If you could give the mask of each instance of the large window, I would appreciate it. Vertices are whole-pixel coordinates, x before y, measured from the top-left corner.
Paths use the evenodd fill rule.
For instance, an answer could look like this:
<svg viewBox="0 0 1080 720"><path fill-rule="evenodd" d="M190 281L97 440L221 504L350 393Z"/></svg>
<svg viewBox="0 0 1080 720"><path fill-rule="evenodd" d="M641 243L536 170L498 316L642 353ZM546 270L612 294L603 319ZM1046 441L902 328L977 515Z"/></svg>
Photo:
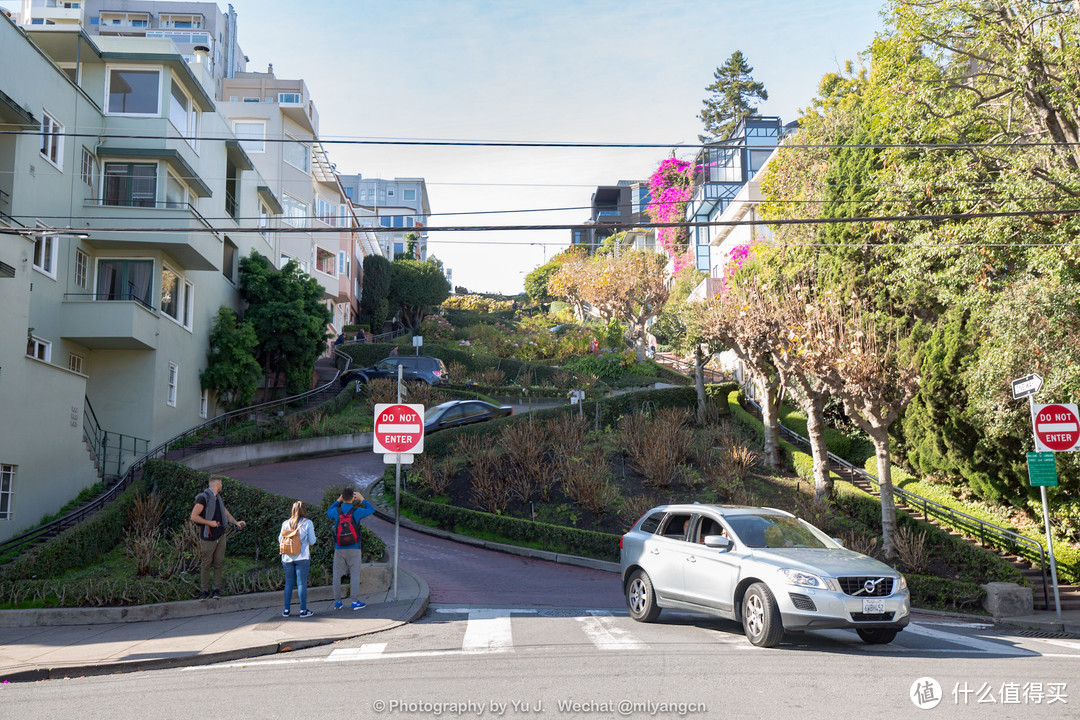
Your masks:
<svg viewBox="0 0 1080 720"><path fill-rule="evenodd" d="M335 225L337 218L337 206L324 198L320 195L316 195L316 217L320 220L332 226Z"/></svg>
<svg viewBox="0 0 1080 720"><path fill-rule="evenodd" d="M416 201L416 189L403 189L403 199L406 201Z"/></svg>
<svg viewBox="0 0 1080 720"><path fill-rule="evenodd" d="M197 120L197 112L193 101L177 79L173 77L171 84L170 95L169 118L171 123L188 142L194 147L195 143Z"/></svg>
<svg viewBox="0 0 1080 720"><path fill-rule="evenodd" d="M52 235L44 235L35 239L34 256L34 260L33 265L34 269L42 273L55 278L57 255L57 238Z"/></svg>
<svg viewBox="0 0 1080 720"><path fill-rule="evenodd" d="M96 299L107 301L136 301L151 309L151 296L153 269L153 260L133 260L111 259L99 261L97 282Z"/></svg>
<svg viewBox="0 0 1080 720"><path fill-rule="evenodd" d="M157 164L105 163L103 204L107 205L133 207L155 207L156 198Z"/></svg>
<svg viewBox="0 0 1080 720"><path fill-rule="evenodd" d="M42 114L40 154L51 164L61 170L63 162L63 138L64 126L43 110Z"/></svg>
<svg viewBox="0 0 1080 720"><path fill-rule="evenodd" d="M126 69L110 69L108 74L107 91L107 112L114 114L142 115L151 116L160 115L160 70Z"/></svg>
<svg viewBox="0 0 1080 720"><path fill-rule="evenodd" d="M238 121L234 123L234 133L244 150L249 153L261 153L265 152L265 123L253 121Z"/></svg>
<svg viewBox="0 0 1080 720"><path fill-rule="evenodd" d="M283 143L283 160L306 173L310 173L310 147L286 134L287 141Z"/></svg>
<svg viewBox="0 0 1080 720"><path fill-rule="evenodd" d="M308 227L308 205L287 193L283 193L281 203L284 211L283 216L284 221L295 227Z"/></svg>
<svg viewBox="0 0 1080 720"><path fill-rule="evenodd" d="M16 472L16 466L9 464L0 464L0 520L10 520L12 517L12 500L14 492L14 483Z"/></svg>

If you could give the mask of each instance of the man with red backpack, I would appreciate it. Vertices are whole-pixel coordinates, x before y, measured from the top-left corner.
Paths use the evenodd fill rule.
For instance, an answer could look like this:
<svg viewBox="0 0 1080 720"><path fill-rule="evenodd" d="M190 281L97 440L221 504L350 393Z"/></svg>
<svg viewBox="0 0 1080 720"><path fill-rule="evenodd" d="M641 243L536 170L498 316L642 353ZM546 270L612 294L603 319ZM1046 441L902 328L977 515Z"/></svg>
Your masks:
<svg viewBox="0 0 1080 720"><path fill-rule="evenodd" d="M333 580L334 610L344 609L341 597L341 576L346 574L350 577L351 599L351 609L356 610L363 609L367 605L359 600L359 590L362 556L359 520L374 513L374 507L359 494L347 487L327 511L327 515L334 523L335 548L333 566ZM360 504L354 504L358 498Z"/></svg>

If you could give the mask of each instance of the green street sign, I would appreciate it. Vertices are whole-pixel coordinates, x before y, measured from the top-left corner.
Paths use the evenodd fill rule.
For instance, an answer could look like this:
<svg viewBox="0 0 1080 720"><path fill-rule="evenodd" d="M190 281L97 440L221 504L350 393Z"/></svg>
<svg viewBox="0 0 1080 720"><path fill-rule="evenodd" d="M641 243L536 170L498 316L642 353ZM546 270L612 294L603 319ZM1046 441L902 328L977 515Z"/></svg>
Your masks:
<svg viewBox="0 0 1080 720"><path fill-rule="evenodd" d="M1054 487L1058 486L1055 459L1055 452L1027 452L1027 459L1029 479L1031 487Z"/></svg>

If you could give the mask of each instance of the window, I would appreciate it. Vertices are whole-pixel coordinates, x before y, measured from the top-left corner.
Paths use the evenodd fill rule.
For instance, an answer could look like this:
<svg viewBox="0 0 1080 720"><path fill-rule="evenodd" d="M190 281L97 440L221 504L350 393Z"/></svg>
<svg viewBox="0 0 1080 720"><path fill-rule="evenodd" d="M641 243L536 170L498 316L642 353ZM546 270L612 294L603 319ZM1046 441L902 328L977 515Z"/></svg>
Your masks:
<svg viewBox="0 0 1080 720"><path fill-rule="evenodd" d="M63 136L64 126L57 121L48 112L42 111L40 154L58 169L62 169L63 159Z"/></svg>
<svg viewBox="0 0 1080 720"><path fill-rule="evenodd" d="M309 146L286 134L287 141L283 143L283 159L289 164L306 173L310 173L310 150Z"/></svg>
<svg viewBox="0 0 1080 720"><path fill-rule="evenodd" d="M318 271L328 275L335 275L335 254L322 248L316 247L316 267Z"/></svg>
<svg viewBox="0 0 1080 720"><path fill-rule="evenodd" d="M300 93L278 93L278 102L281 104L299 104L303 101Z"/></svg>
<svg viewBox="0 0 1080 720"><path fill-rule="evenodd" d="M403 199L406 201L416 201L416 190L412 189L403 189Z"/></svg>
<svg viewBox="0 0 1080 720"><path fill-rule="evenodd" d="M68 369L79 374L83 374L84 358L70 352L69 357Z"/></svg>
<svg viewBox="0 0 1080 720"><path fill-rule="evenodd" d="M152 116L160 114L160 70L124 69L110 69L107 80L107 113Z"/></svg>
<svg viewBox="0 0 1080 720"><path fill-rule="evenodd" d="M51 343L35 336L28 337L26 354L30 357L35 358L44 362L49 362L51 358Z"/></svg>
<svg viewBox="0 0 1080 720"><path fill-rule="evenodd" d="M235 282L237 267L236 269L238 251L237 246L226 236L223 246L223 262L222 271L224 276L231 281Z"/></svg>
<svg viewBox="0 0 1080 720"><path fill-rule="evenodd" d="M208 415L208 406L209 400L208 395L209 391L207 389L203 389L200 396L199 417L205 419Z"/></svg>
<svg viewBox="0 0 1080 720"><path fill-rule="evenodd" d="M58 66L70 80L74 84L78 85L79 69L77 64L73 63L57 63Z"/></svg>
<svg viewBox="0 0 1080 720"><path fill-rule="evenodd" d="M190 145L195 146L194 138L196 137L197 113L194 102L183 88L178 79L174 76L171 83L170 94L169 119L172 124L187 141Z"/></svg>
<svg viewBox="0 0 1080 720"><path fill-rule="evenodd" d="M188 202L188 191L186 185L175 176L172 172L167 172L166 195L166 207L172 209L179 209L185 207Z"/></svg>
<svg viewBox="0 0 1080 720"><path fill-rule="evenodd" d="M224 202L227 214L234 219L238 219L238 183L239 171L232 161L227 159L226 164L225 193Z"/></svg>
<svg viewBox="0 0 1080 720"><path fill-rule="evenodd" d="M50 277L55 278L55 273L57 254L57 238L53 235L43 235L35 240L33 268Z"/></svg>
<svg viewBox="0 0 1080 720"><path fill-rule="evenodd" d="M350 260L348 251L339 251L338 256L338 274L348 277L350 276Z"/></svg>
<svg viewBox="0 0 1080 720"><path fill-rule="evenodd" d="M99 261L96 294L95 299L99 301L135 301L152 310L150 301L151 297L153 266L153 260L133 260L112 259Z"/></svg>
<svg viewBox="0 0 1080 720"><path fill-rule="evenodd" d="M16 466L8 464L0 464L0 520L8 520L12 519L12 499L14 492L14 483L16 472Z"/></svg>
<svg viewBox="0 0 1080 720"><path fill-rule="evenodd" d="M284 212L283 219L290 225L297 227L307 227L308 221L308 206L304 203L287 193L283 193L281 202Z"/></svg>
<svg viewBox="0 0 1080 720"><path fill-rule="evenodd" d="M183 312L182 323L183 327L190 331L193 325L193 314L194 286L192 282L184 280L183 305Z"/></svg>
<svg viewBox="0 0 1080 720"><path fill-rule="evenodd" d="M156 203L156 190L157 168L155 164L106 163L104 174L104 191L103 204L107 205L131 207L154 207Z"/></svg>
<svg viewBox="0 0 1080 720"><path fill-rule="evenodd" d="M336 205L328 201L320 195L316 195L316 217L331 226L335 225L337 215L336 210Z"/></svg>
<svg viewBox="0 0 1080 720"><path fill-rule="evenodd" d="M288 255L282 254L281 257L281 267L283 267L290 262L294 262L302 272L307 273L309 265L308 262L299 259Z"/></svg>
<svg viewBox="0 0 1080 720"><path fill-rule="evenodd" d="M160 308L163 314L174 320L178 321L182 318L180 314L181 304L180 292L181 288L181 278L172 270L163 264L161 282Z"/></svg>
<svg viewBox="0 0 1080 720"><path fill-rule="evenodd" d="M392 188L387 188L386 193L388 198L389 197L394 197L395 195L395 190Z"/></svg>
<svg viewBox="0 0 1080 720"><path fill-rule="evenodd" d="M75 285L83 289L87 289L87 279L89 256L81 250L76 248L74 281Z"/></svg>
<svg viewBox="0 0 1080 720"><path fill-rule="evenodd" d="M262 99L258 97L244 97L242 102L249 103L259 103Z"/></svg>
<svg viewBox="0 0 1080 720"><path fill-rule="evenodd" d="M265 152L265 123L261 122L239 121L234 123L234 133L245 151L251 153L261 153Z"/></svg>
<svg viewBox="0 0 1080 720"><path fill-rule="evenodd" d="M266 231L270 226L271 211L264 203L260 202L259 205L258 226L261 230L260 233L265 241L270 242L269 232Z"/></svg>
<svg viewBox="0 0 1080 720"><path fill-rule="evenodd" d="M171 407L176 407L178 376L178 365L170 361L168 372L167 401L167 405Z"/></svg>
<svg viewBox="0 0 1080 720"><path fill-rule="evenodd" d="M95 183L97 168L97 164L96 159L91 151L83 146L82 151L80 169L80 178L90 189L91 197L95 197L96 193Z"/></svg>

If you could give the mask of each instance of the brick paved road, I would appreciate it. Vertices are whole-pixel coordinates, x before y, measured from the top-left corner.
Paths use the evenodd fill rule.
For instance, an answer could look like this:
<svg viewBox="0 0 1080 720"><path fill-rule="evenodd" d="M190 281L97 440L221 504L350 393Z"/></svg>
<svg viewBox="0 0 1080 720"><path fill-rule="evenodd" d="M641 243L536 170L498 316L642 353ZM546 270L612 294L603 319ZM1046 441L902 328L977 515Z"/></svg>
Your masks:
<svg viewBox="0 0 1080 720"><path fill-rule="evenodd" d="M616 574L524 558L461 544L401 528L399 553L402 566L421 576L431 586L431 602L498 605L539 605L573 607L619 608L624 606ZM382 457L369 452L304 460L230 470L224 474L249 484L314 503L320 502L325 488L350 485L364 489L383 474ZM362 521L391 546L393 539L393 524L371 517Z"/></svg>

